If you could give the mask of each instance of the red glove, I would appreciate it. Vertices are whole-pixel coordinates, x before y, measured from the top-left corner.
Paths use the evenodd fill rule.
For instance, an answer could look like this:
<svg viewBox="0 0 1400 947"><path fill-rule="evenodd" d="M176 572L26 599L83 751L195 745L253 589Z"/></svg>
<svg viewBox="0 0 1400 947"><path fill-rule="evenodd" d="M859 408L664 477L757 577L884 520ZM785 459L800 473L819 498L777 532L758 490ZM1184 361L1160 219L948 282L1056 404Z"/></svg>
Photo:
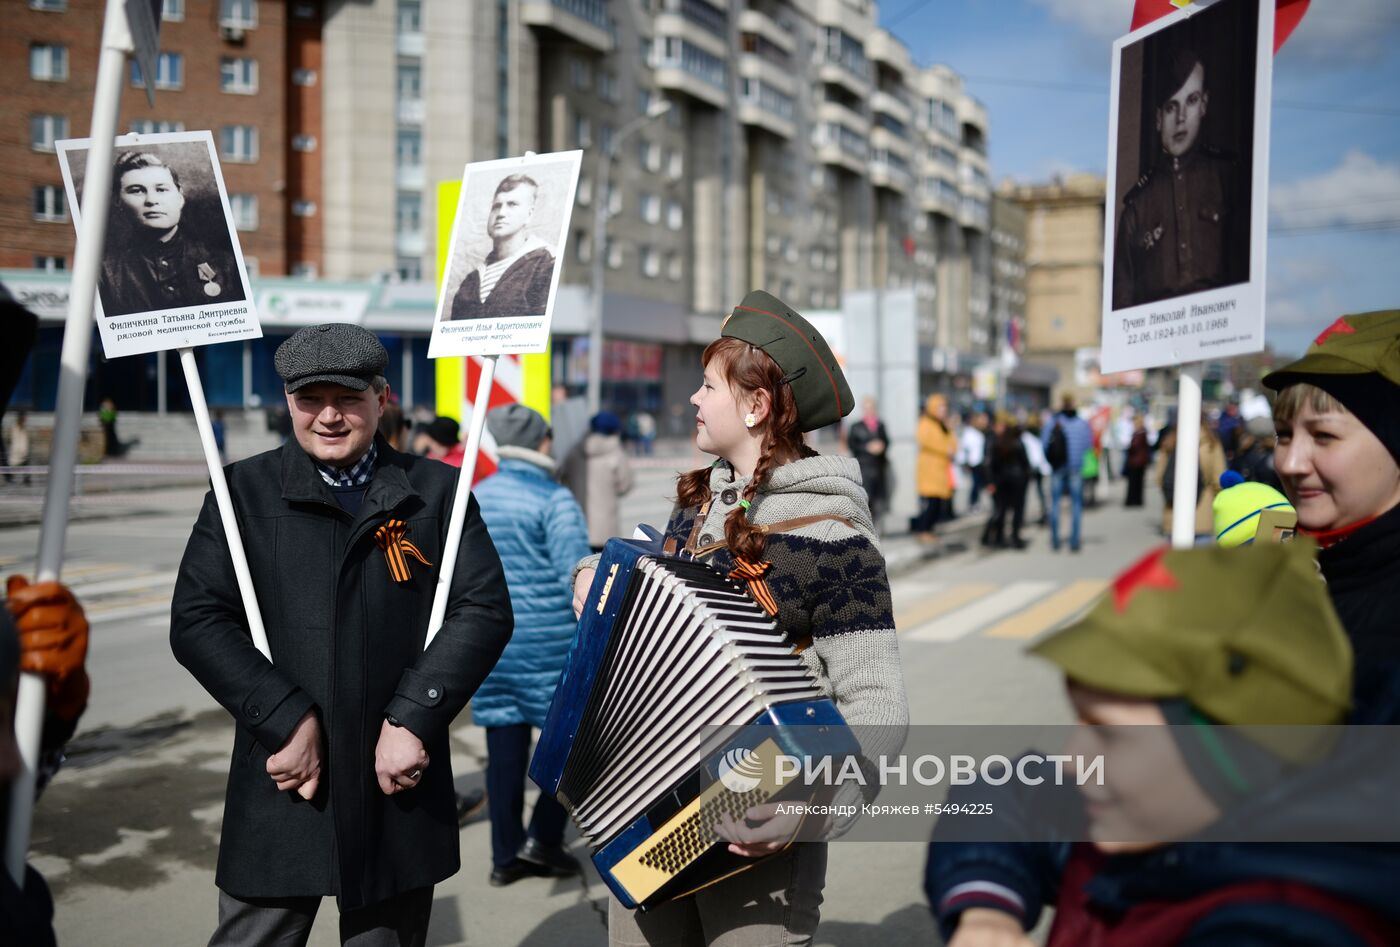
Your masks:
<svg viewBox="0 0 1400 947"><path fill-rule="evenodd" d="M49 712L67 723L76 720L86 707L90 686L84 664L88 646L89 626L81 606L67 587L55 581L30 584L24 576L14 575L7 580L7 607L14 619L19 636L21 670L42 675L46 680L46 699Z"/></svg>

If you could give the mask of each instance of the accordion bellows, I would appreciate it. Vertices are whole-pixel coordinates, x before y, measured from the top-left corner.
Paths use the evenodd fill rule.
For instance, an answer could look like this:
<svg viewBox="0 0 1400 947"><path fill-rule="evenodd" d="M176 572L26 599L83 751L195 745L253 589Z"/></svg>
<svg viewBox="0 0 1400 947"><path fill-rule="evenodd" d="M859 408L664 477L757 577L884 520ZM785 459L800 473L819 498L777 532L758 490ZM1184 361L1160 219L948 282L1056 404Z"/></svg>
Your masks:
<svg viewBox="0 0 1400 947"><path fill-rule="evenodd" d="M854 743L837 711L770 616L735 582L703 563L664 556L643 545L613 539L607 545L530 769L531 778L569 809L603 878L626 905L646 907L688 892L753 865L754 861L729 854L711 828L721 812L737 818L750 806L771 800L783 787L774 784L772 756L835 749L854 752ZM720 763L726 752L768 775L740 793L719 782Z"/></svg>

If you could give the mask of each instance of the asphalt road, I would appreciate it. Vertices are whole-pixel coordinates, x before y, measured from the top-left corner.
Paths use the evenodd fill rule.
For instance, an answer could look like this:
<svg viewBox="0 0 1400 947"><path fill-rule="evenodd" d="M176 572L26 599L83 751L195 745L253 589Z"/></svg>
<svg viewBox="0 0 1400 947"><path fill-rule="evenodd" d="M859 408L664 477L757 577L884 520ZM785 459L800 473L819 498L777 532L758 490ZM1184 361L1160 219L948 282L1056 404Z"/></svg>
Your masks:
<svg viewBox="0 0 1400 947"><path fill-rule="evenodd" d="M153 492L122 516L75 523L70 529L64 578L73 585L92 617L92 700L63 771L38 803L33 834L33 863L48 877L56 898L59 939L64 944L192 944L206 941L217 913L213 878L232 725L227 716L172 659L167 644L169 595L183 545L201 499L198 489ZM1123 511L1111 490L1100 509L1087 513L1083 552L1050 553L1044 530L1030 529L1031 549L984 554L977 550L944 556L898 576L893 585L912 720L916 723L1043 723L1069 719L1058 676L1022 653L1026 642L1080 611L1115 573L1157 541L1155 511ZM595 875L560 881L526 880L506 889L489 888L489 826L479 821L461 830L463 871L437 889L429 944L505 945L605 944L605 891ZM817 943L843 946L939 943L920 889L925 846L917 840L905 843L834 843ZM483 783L484 738L465 713L454 729L454 769L462 788ZM655 521L668 510L666 470L648 471L625 510L626 519ZM0 571L28 571L37 542L37 528L0 529ZM336 944L334 904L327 901L311 941L317 945Z"/></svg>

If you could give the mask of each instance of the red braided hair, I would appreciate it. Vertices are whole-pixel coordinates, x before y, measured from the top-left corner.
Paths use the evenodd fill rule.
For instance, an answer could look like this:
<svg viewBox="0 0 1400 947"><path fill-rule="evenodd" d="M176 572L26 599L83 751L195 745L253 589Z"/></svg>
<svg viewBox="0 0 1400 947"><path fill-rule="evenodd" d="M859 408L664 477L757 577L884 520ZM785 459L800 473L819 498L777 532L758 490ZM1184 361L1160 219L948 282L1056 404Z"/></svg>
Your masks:
<svg viewBox="0 0 1400 947"><path fill-rule="evenodd" d="M798 424L797 408L789 385L783 382L784 372L763 350L737 338L723 337L709 344L702 356L702 367L709 368L712 362L737 399L750 397L759 390L768 391L771 407L768 415L758 427L763 436L759 458L742 498L751 501L774 469L792 460L816 454L805 443ZM731 554L757 564L763 557L767 534L747 520L747 511L741 504L726 517L725 540ZM706 467L680 475L677 485L677 503L683 508L700 506L710 499L709 481L711 468Z"/></svg>

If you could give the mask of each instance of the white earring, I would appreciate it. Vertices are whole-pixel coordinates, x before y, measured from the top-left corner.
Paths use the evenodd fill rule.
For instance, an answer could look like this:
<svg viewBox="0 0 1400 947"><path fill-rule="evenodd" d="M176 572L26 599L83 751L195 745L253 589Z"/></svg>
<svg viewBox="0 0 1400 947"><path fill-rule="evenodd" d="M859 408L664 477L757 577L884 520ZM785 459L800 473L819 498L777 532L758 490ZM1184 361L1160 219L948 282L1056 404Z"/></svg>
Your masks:
<svg viewBox="0 0 1400 947"><path fill-rule="evenodd" d="M744 421L746 428L753 428L757 423L757 419L752 412L746 415Z"/></svg>

